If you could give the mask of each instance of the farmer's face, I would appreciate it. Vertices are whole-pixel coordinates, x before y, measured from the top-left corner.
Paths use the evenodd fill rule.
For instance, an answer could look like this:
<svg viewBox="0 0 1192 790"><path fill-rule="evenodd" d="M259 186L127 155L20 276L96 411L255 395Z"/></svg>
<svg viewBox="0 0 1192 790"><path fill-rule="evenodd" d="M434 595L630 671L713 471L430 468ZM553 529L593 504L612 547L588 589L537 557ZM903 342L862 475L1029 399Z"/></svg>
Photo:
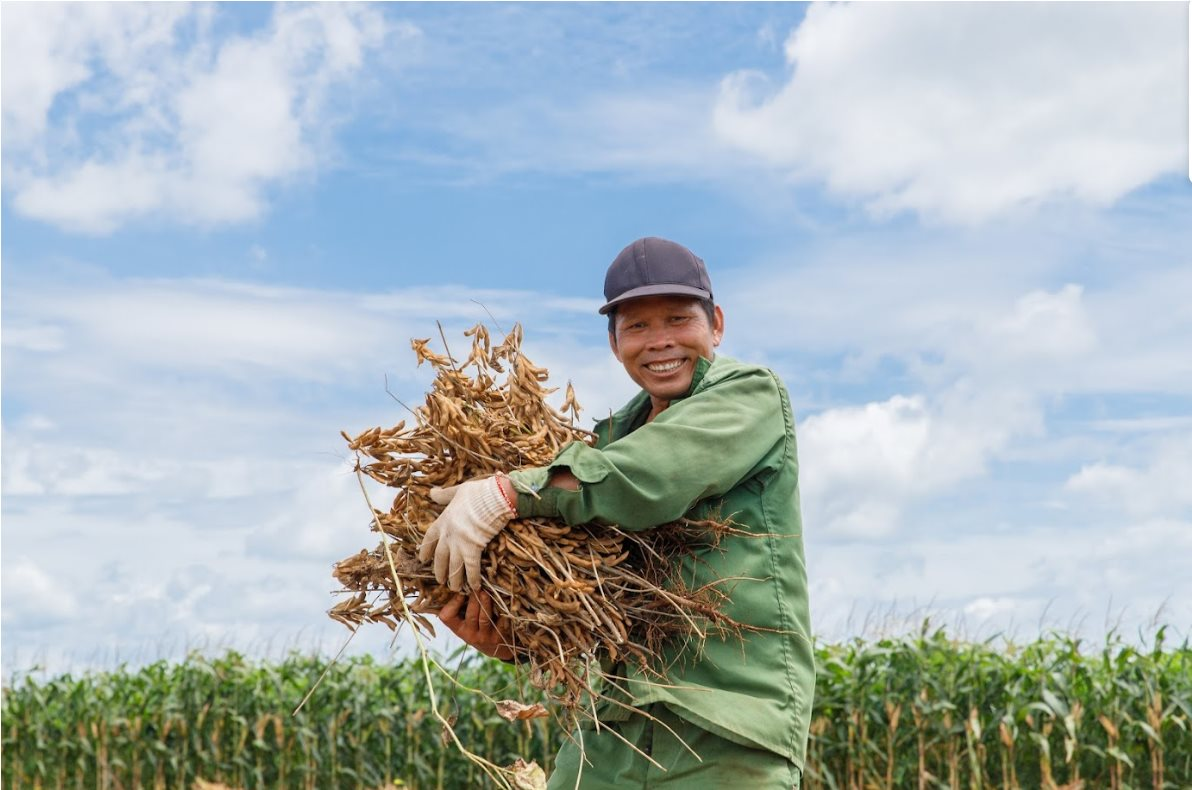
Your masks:
<svg viewBox="0 0 1192 790"><path fill-rule="evenodd" d="M685 395L690 387L697 359L701 357L711 360L722 336L724 325L723 314L719 306L715 307L714 320L709 322L707 315L697 299L681 296L651 296L631 300L618 306L615 316L615 333L610 333L610 345L615 356L624 366L631 379L651 396L655 415L673 399Z"/></svg>

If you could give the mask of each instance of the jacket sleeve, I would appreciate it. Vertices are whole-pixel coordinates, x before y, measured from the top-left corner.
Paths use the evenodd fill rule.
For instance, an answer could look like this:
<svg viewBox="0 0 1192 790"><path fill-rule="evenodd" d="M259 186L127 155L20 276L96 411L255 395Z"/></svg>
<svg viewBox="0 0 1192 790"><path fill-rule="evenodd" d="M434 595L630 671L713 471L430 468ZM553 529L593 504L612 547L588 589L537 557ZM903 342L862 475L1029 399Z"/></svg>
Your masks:
<svg viewBox="0 0 1192 790"><path fill-rule="evenodd" d="M673 402L651 422L599 450L576 441L563 449L548 466L515 471L510 476L519 492L518 507L522 515L560 517L570 524L596 522L614 524L633 532L677 520L703 499L724 495L742 481L764 469L766 459L782 456L772 451L786 439L785 420L778 382L768 370L754 367L711 383L688 398ZM545 485L553 470L567 467L581 483L576 492Z"/></svg>

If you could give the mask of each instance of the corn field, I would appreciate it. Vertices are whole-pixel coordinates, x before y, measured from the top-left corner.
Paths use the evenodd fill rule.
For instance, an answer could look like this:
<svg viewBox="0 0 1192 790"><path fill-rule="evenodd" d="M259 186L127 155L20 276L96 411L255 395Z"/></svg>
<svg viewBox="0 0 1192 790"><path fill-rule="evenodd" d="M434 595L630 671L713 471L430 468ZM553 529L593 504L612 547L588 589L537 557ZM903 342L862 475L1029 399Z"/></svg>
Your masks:
<svg viewBox="0 0 1192 790"><path fill-rule="evenodd" d="M1057 636L1016 647L953 643L940 631L902 639L824 647L816 653L819 673L804 788L968 788L978 790L1021 788L1183 788L1192 788L1192 650L1187 643L1165 650L1165 630L1160 628L1147 651L1113 640L1091 653L1077 639Z"/></svg>
<svg viewBox="0 0 1192 790"><path fill-rule="evenodd" d="M819 676L804 788L963 788L979 790L1010 788L1192 788L1192 647L1167 645L1161 628L1145 650L1113 638L1095 651L1071 637L1053 636L1018 646L954 642L942 631L925 629L917 635L818 647ZM445 742L440 725L428 714L426 680L414 658L389 664L363 656L334 663L300 714L291 713L327 667L327 659L294 655L280 661L257 662L232 653L214 659L195 654L186 661L38 681L28 676L3 688L3 788L191 788L201 779L239 788L468 788L486 785L478 770ZM435 674L436 692L455 719L455 732L474 751L503 766L522 756L549 769L563 734L553 719L506 722L488 702ZM466 685L497 699L537 700L512 667L462 652L442 661Z"/></svg>

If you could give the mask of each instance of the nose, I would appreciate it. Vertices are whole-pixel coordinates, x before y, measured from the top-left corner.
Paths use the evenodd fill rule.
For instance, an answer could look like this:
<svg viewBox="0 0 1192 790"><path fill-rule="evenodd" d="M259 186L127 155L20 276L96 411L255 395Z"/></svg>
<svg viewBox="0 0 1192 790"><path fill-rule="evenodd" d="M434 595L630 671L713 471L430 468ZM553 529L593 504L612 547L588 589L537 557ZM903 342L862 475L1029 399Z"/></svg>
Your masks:
<svg viewBox="0 0 1192 790"><path fill-rule="evenodd" d="M664 326L651 331L647 339L647 348L652 351L656 350L660 350L672 347L674 343L670 327Z"/></svg>

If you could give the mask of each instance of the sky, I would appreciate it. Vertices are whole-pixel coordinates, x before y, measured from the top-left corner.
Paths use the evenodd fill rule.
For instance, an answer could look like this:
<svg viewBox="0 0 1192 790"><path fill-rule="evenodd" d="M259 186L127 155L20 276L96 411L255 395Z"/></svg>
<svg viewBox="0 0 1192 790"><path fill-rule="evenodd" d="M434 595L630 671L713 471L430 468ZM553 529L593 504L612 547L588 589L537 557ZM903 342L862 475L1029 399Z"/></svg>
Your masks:
<svg viewBox="0 0 1192 790"><path fill-rule="evenodd" d="M16 4L0 6L2 138L2 530L0 534L0 659L4 673L102 668L230 648L261 656L340 649L348 633L324 614L335 602L332 563L376 543L342 437L407 416L389 394L418 403L429 381L408 343L485 322L498 331L522 323L528 356L574 387L591 420L621 406L635 389L608 349L604 318L597 315L606 265L634 238L656 234L686 244L706 261L728 325L720 353L773 368L787 384L796 414L811 610L818 639L834 641L913 629L926 617L964 637L1026 639L1053 629L1099 641L1109 632L1144 639L1161 624L1188 636L1192 616L1192 186L1189 182L1188 3L988 4ZM410 649L409 637L372 625L347 650L381 655Z"/></svg>

